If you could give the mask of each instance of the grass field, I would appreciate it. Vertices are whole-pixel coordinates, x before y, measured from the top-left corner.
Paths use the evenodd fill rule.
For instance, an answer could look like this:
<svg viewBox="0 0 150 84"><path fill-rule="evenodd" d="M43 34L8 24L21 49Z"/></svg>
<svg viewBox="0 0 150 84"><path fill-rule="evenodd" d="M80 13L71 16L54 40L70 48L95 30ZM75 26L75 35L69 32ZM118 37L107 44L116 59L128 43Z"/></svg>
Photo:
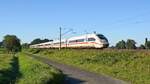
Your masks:
<svg viewBox="0 0 150 84"><path fill-rule="evenodd" d="M134 84L150 84L150 51L146 50L91 50L93 49L89 50L83 49L85 50L79 49L81 50L60 50L62 51L56 50L31 50L29 51L35 54L43 54L40 56L45 56L50 59L60 62L78 67L79 67L86 70L97 73L111 76L128 82Z"/></svg>
<svg viewBox="0 0 150 84"><path fill-rule="evenodd" d="M6 51L2 48L0 48L0 54L6 53L4 52Z"/></svg>
<svg viewBox="0 0 150 84"><path fill-rule="evenodd" d="M49 65L42 63L32 58L27 56L24 54L20 53L15 55L11 54L1 53L0 56L0 84L48 84L46 83L55 84L59 84L63 81L64 77L63 73L57 69L53 68L55 67L50 67Z"/></svg>
<svg viewBox="0 0 150 84"><path fill-rule="evenodd" d="M11 54L0 54L0 84L9 84L11 82L12 84L15 80L16 76L16 71L13 71L15 66L14 67L15 59Z"/></svg>
<svg viewBox="0 0 150 84"><path fill-rule="evenodd" d="M63 77L64 77L61 71L58 70L52 67L49 67L49 65L44 64L32 58L27 56L24 54L18 54L19 56L19 62L20 70L19 70L21 73L21 77L17 82L17 84L48 84L46 83L55 84L61 84L59 83L63 81Z"/></svg>

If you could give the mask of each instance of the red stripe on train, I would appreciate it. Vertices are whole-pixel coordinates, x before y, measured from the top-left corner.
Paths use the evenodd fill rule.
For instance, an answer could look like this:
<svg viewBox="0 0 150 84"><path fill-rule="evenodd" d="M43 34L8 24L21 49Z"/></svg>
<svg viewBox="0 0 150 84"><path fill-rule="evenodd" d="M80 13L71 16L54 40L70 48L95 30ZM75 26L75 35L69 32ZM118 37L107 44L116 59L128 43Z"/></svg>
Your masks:
<svg viewBox="0 0 150 84"><path fill-rule="evenodd" d="M71 45L82 44L99 44L95 42L77 42L75 43L70 43L67 45ZM67 44L62 44L65 45Z"/></svg>

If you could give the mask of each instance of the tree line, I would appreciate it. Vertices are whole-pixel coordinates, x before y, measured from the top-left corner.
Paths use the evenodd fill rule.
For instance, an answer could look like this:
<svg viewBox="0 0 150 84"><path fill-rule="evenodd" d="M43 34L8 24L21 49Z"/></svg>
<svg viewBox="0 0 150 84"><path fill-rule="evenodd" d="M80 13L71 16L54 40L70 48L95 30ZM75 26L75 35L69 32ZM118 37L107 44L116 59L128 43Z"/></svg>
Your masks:
<svg viewBox="0 0 150 84"><path fill-rule="evenodd" d="M42 39L38 38L33 40L30 44L26 43L23 43L22 46L20 40L17 36L13 35L8 35L4 36L2 43L1 41L0 43L0 48L4 48L9 52L17 52L21 51L22 48L29 48L30 45L41 43L52 41L53 40L46 39Z"/></svg>
<svg viewBox="0 0 150 84"><path fill-rule="evenodd" d="M116 43L115 47L111 47L113 48L122 49L150 49L150 41L148 41L147 37L145 40L145 43L140 45L139 47L136 46L136 42L134 40L130 39L129 39L126 41L122 40L117 43Z"/></svg>
<svg viewBox="0 0 150 84"><path fill-rule="evenodd" d="M43 39L37 38L32 41L30 42L32 43L27 44L29 43L23 43L22 46L24 48L29 48L30 45L38 44L41 43L53 41L54 40L45 39L47 38Z"/></svg>
<svg viewBox="0 0 150 84"><path fill-rule="evenodd" d="M5 48L7 51L12 52L17 52L21 51L22 48L29 48L30 45L38 44L41 43L53 41L53 40L46 39L42 39L38 38L33 40L33 41L30 42L32 43L23 43L22 46L20 40L17 36L13 35L8 35L4 36L4 38L2 42L0 42L0 48ZM126 41L122 40L117 43L116 44L116 45L111 47L111 48L122 49L150 49L150 41L148 41L147 37L145 40L145 43L140 45L139 47L136 46L136 42L134 40L130 39L129 39Z"/></svg>

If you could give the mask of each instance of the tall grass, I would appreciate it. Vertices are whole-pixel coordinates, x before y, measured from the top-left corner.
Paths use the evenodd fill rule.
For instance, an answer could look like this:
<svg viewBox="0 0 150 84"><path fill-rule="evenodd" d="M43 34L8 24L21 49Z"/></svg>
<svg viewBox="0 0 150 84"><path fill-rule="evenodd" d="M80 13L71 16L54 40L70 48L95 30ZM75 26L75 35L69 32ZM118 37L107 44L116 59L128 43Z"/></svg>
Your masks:
<svg viewBox="0 0 150 84"><path fill-rule="evenodd" d="M10 54L0 54L0 84L5 84L14 83L16 77L16 73L17 72L13 71L14 70L14 66L13 65L15 62L14 57Z"/></svg>
<svg viewBox="0 0 150 84"><path fill-rule="evenodd" d="M19 62L21 75L22 75L20 79L18 79L17 84L48 84L46 83L53 84L60 84L60 81L61 83L63 79L63 75L62 72L57 69L53 68L54 67L49 67L49 65L44 64L30 57L28 57L24 54L21 53L17 55L19 55Z"/></svg>
<svg viewBox="0 0 150 84"><path fill-rule="evenodd" d="M6 52L5 49L1 48L0 49L0 54L2 54Z"/></svg>
<svg viewBox="0 0 150 84"><path fill-rule="evenodd" d="M83 49L77 50L73 50L70 49L66 50L60 50L62 51L54 50L43 50L36 52L36 50L31 50L39 54L43 54L40 56L45 56L50 59L53 60L60 62L78 67L93 72L97 73L111 76L129 82L133 84L149 84L150 82L150 51L144 50L85 50L87 49L81 50Z"/></svg>
<svg viewBox="0 0 150 84"><path fill-rule="evenodd" d="M49 65L42 63L41 62L34 59L25 55L25 54L20 53L16 55L12 54L7 54L3 52L0 55L0 84L45 84L49 83L50 84L59 84L63 81L64 77L63 73L59 70L54 68L55 67L50 67Z"/></svg>

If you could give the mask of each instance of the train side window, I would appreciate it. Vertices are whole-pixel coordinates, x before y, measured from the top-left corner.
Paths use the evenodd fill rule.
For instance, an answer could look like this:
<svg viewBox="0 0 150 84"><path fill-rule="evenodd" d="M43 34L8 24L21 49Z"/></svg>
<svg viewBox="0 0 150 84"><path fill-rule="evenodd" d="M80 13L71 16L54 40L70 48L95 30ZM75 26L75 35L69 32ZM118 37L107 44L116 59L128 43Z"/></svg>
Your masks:
<svg viewBox="0 0 150 84"><path fill-rule="evenodd" d="M52 44L50 44L45 44L45 46L48 46Z"/></svg>
<svg viewBox="0 0 150 84"><path fill-rule="evenodd" d="M78 39L77 42L84 42L84 39Z"/></svg>
<svg viewBox="0 0 150 84"><path fill-rule="evenodd" d="M53 44L56 45L61 44L58 42L56 43Z"/></svg>
<svg viewBox="0 0 150 84"><path fill-rule="evenodd" d="M88 38L88 41L95 41L97 39L93 38Z"/></svg>
<svg viewBox="0 0 150 84"><path fill-rule="evenodd" d="M73 43L80 42L84 42L84 39L79 39L75 40L69 41L69 43Z"/></svg>
<svg viewBox="0 0 150 84"><path fill-rule="evenodd" d="M65 44L65 42L61 42L61 44Z"/></svg>
<svg viewBox="0 0 150 84"><path fill-rule="evenodd" d="M101 39L107 39L102 35L96 35Z"/></svg>
<svg viewBox="0 0 150 84"><path fill-rule="evenodd" d="M69 43L75 43L77 41L75 40L71 40L73 41L69 41Z"/></svg>

